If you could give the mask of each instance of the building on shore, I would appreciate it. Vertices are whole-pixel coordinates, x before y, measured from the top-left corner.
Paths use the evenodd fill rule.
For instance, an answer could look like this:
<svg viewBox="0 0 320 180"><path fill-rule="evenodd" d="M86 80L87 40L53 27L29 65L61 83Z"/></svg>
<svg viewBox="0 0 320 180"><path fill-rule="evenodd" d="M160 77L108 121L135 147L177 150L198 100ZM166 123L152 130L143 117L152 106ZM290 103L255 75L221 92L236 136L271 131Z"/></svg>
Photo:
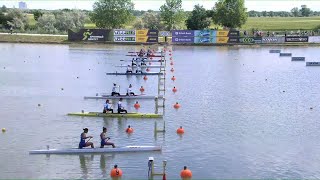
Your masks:
<svg viewBox="0 0 320 180"><path fill-rule="evenodd" d="M19 1L19 9L27 9L27 5L26 2L21 1L20 3Z"/></svg>

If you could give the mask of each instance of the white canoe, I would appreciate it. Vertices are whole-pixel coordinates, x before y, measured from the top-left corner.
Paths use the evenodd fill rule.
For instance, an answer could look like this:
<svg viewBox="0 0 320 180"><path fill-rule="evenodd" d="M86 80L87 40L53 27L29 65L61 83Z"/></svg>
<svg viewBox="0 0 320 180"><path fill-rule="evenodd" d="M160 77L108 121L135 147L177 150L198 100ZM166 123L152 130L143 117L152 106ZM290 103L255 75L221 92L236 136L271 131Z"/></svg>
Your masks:
<svg viewBox="0 0 320 180"><path fill-rule="evenodd" d="M84 99L121 99L119 98L126 99L157 99L155 98L161 99L164 97L162 96L149 96L143 95L127 96L122 96L124 95L118 96L105 95L102 95L98 96L85 96Z"/></svg>
<svg viewBox="0 0 320 180"><path fill-rule="evenodd" d="M125 146L123 147L118 147L114 148L110 147L102 148L85 148L81 149L77 148L63 149L49 149L37 150L33 150L29 151L29 154L74 154L93 153L107 153L126 152L136 152L155 151L161 151L162 147L160 146Z"/></svg>
<svg viewBox="0 0 320 180"><path fill-rule="evenodd" d="M166 66L163 65L145 65L141 66L141 68L162 68ZM118 65L114 67L124 67L125 68L129 66L127 65ZM137 68L137 66L130 66L133 68Z"/></svg>
<svg viewBox="0 0 320 180"><path fill-rule="evenodd" d="M306 66L320 66L320 62L306 62Z"/></svg>

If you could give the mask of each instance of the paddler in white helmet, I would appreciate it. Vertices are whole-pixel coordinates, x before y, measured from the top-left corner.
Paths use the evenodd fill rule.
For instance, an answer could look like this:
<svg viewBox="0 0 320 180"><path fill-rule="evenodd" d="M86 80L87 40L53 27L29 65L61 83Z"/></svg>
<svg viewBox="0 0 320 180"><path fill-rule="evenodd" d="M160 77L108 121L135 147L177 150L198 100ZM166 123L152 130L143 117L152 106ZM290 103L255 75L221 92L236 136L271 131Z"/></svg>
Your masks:
<svg viewBox="0 0 320 180"><path fill-rule="evenodd" d="M127 91L126 95L129 96L133 95L134 96L135 95L134 92L133 93L131 87L132 89L132 85L130 84L127 90Z"/></svg>

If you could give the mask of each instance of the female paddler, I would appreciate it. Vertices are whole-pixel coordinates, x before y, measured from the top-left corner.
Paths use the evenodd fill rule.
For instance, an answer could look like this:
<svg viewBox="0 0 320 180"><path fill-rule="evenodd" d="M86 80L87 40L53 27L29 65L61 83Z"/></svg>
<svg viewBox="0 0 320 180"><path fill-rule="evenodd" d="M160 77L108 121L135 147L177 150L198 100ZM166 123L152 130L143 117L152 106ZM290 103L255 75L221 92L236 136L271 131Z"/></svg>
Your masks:
<svg viewBox="0 0 320 180"><path fill-rule="evenodd" d="M91 138L93 138L92 136L88 136L87 138L86 134L88 133L88 128L84 128L83 131L85 132L81 133L79 147L79 149L83 149L81 148L91 146L91 148L94 148L94 146L92 142L88 142ZM86 142L85 140L87 139L88 138L90 139Z"/></svg>

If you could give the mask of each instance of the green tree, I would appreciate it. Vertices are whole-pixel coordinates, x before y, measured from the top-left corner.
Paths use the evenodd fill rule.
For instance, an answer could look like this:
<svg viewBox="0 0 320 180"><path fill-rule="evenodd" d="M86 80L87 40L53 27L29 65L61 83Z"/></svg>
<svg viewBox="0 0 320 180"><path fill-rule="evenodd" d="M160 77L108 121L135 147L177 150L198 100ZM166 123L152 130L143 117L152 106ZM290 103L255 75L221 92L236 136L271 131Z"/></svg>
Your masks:
<svg viewBox="0 0 320 180"><path fill-rule="evenodd" d="M40 31L54 34L55 33L59 31L55 28L56 20L54 14L51 14L47 13L45 14L40 17L39 17L37 25Z"/></svg>
<svg viewBox="0 0 320 180"><path fill-rule="evenodd" d="M214 15L213 20L216 24L230 28L232 28L241 27L246 21L248 17L245 6L244 5L244 0L219 0L215 5L215 11Z"/></svg>
<svg viewBox="0 0 320 180"><path fill-rule="evenodd" d="M0 12L6 12L7 10L6 6L4 5L3 5L0 10Z"/></svg>
<svg viewBox="0 0 320 180"><path fill-rule="evenodd" d="M296 7L292 9L291 12L294 17L298 17L300 15L299 11L300 10Z"/></svg>
<svg viewBox="0 0 320 180"><path fill-rule="evenodd" d="M130 21L133 17L131 12L132 12L134 8L134 4L129 0L98 0L100 1L94 3L93 7L93 11L90 15L90 19L95 23L98 28L119 28Z"/></svg>
<svg viewBox="0 0 320 180"><path fill-rule="evenodd" d="M197 30L199 30L207 28L210 26L211 21L208 17L208 14L206 10L202 5L201 7L198 3L198 5L195 5L193 10L191 14L186 21L186 25L188 29Z"/></svg>
<svg viewBox="0 0 320 180"><path fill-rule="evenodd" d="M262 11L262 16L265 17L267 16L267 12L266 11Z"/></svg>
<svg viewBox="0 0 320 180"><path fill-rule="evenodd" d="M34 16L34 18L37 22L39 18L40 17L44 14L39 10L35 10L32 12Z"/></svg>
<svg viewBox="0 0 320 180"><path fill-rule="evenodd" d="M183 22L185 15L182 9L182 0L166 0L166 3L160 7L160 16L164 23L167 27L166 28L167 30L171 30L175 27L174 26L178 27L181 22Z"/></svg>
<svg viewBox="0 0 320 180"><path fill-rule="evenodd" d="M312 12L310 9L311 8L309 8L304 7L300 9L300 12L301 16L305 17L309 17Z"/></svg>
<svg viewBox="0 0 320 180"><path fill-rule="evenodd" d="M9 9L6 16L10 19L7 23L7 24L15 29L25 30L26 28L27 26L28 28L29 22L27 16L20 10L15 8L13 9Z"/></svg>
<svg viewBox="0 0 320 180"><path fill-rule="evenodd" d="M160 15L153 12L147 12L142 16L142 20L144 24L144 28L151 29L155 29L159 30L163 28L163 24L162 26L161 21Z"/></svg>

